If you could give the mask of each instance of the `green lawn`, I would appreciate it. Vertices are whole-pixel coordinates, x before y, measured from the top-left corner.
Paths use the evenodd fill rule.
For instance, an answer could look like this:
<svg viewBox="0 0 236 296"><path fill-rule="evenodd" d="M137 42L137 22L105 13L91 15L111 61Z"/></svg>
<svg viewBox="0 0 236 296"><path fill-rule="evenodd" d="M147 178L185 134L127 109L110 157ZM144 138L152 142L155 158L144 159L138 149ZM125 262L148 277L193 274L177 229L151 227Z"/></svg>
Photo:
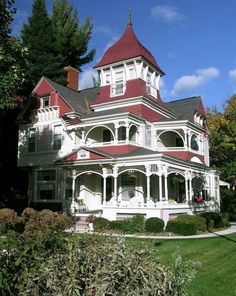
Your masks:
<svg viewBox="0 0 236 296"><path fill-rule="evenodd" d="M180 253L184 259L190 259L194 261L200 261L202 265L195 279L191 284L189 291L189 295L194 296L236 296L236 234L214 238L195 239L183 240L150 240L132 239L132 244L139 245L148 245L154 248L155 255L159 257L163 263L171 264L172 256L178 246L180 249Z"/></svg>

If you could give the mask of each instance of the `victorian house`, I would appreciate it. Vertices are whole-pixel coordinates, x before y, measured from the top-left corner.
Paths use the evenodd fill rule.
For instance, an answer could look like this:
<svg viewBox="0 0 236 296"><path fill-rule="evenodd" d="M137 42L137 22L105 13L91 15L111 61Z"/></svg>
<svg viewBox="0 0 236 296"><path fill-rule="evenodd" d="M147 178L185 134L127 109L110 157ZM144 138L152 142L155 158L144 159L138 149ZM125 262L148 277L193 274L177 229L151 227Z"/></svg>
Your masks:
<svg viewBox="0 0 236 296"><path fill-rule="evenodd" d="M18 118L19 132L18 166L29 172L29 200L34 206L70 210L75 215L81 212L88 213L98 213L109 220L120 219L139 213L149 217L159 217L167 221L180 214L219 209L219 175L209 167L209 155L207 119L201 97L193 97L167 102L162 101L159 88L160 80L164 73L153 56L140 42L135 35L131 22L129 22L121 38L107 50L95 68L99 74L100 86L78 91L78 71L70 67L66 67L68 84L66 88L43 76L32 92L32 96Z"/></svg>

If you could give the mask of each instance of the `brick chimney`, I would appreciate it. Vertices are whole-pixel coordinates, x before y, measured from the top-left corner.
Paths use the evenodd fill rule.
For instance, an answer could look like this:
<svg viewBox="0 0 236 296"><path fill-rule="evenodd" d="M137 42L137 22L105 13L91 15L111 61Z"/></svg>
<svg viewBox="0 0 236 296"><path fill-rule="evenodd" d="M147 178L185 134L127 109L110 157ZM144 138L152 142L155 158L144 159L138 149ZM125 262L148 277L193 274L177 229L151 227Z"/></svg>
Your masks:
<svg viewBox="0 0 236 296"><path fill-rule="evenodd" d="M78 81L79 77L79 71L76 69L70 66L68 66L64 68L67 73L67 87L72 89L78 91L78 87L79 85Z"/></svg>

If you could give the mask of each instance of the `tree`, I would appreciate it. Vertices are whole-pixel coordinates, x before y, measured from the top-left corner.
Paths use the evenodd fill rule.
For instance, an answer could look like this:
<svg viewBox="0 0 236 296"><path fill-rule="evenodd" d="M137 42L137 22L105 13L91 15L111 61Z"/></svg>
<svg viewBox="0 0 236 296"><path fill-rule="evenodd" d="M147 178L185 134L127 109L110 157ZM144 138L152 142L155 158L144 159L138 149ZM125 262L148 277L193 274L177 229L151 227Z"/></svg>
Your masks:
<svg viewBox="0 0 236 296"><path fill-rule="evenodd" d="M220 169L222 178L232 183L235 179L236 173L236 93L230 99L226 101L223 112L219 112L216 108L211 108L208 112L208 121L210 133L210 153L211 165L216 167Z"/></svg>
<svg viewBox="0 0 236 296"><path fill-rule="evenodd" d="M6 109L12 106L19 98L18 96L21 86L25 79L25 75L27 67L26 56L26 49L22 47L22 44L18 38L14 38L10 36L11 30L10 26L12 21L14 17L15 9L11 6L13 6L14 2L13 0L1 0L0 3L0 109Z"/></svg>
<svg viewBox="0 0 236 296"><path fill-rule="evenodd" d="M67 66L69 65L77 69L81 70L81 66L92 61L94 57L95 53L94 49L87 53L88 49L88 43L91 37L92 29L92 21L88 18L86 19L84 24L82 26L79 22L77 12L66 0L55 0L53 4L52 17L51 16L53 28L56 40L56 47L60 56L63 60L64 65Z"/></svg>
<svg viewBox="0 0 236 296"><path fill-rule="evenodd" d="M29 82L28 91L32 91L32 89L42 76L46 76L58 82L62 82L58 80L60 80L61 76L64 71L63 66L56 50L54 32L53 34L52 24L46 9L45 0L34 0L32 12L32 16L28 18L28 23L23 25L22 32L22 37L23 43L28 49L28 59L30 64L30 68L28 72Z"/></svg>

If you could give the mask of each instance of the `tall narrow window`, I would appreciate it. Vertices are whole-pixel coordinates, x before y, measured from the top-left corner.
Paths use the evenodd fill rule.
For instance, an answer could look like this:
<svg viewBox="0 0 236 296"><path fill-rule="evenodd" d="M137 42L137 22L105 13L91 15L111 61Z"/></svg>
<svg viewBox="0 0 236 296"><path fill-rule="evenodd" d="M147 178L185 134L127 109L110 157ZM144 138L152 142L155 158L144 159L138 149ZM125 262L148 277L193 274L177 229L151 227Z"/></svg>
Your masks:
<svg viewBox="0 0 236 296"><path fill-rule="evenodd" d="M35 152L36 150L36 130L35 128L31 128L29 131L28 146L28 152Z"/></svg>
<svg viewBox="0 0 236 296"><path fill-rule="evenodd" d="M112 88L112 95L119 95L124 93L124 75L123 68L122 70L118 70L114 72L114 84Z"/></svg>
<svg viewBox="0 0 236 296"><path fill-rule="evenodd" d="M106 73L105 76L105 83L106 85L111 83L111 77L110 73Z"/></svg>
<svg viewBox="0 0 236 296"><path fill-rule="evenodd" d="M121 126L120 128L119 126L118 133L118 140L121 141L125 141L126 139L126 127L125 126Z"/></svg>
<svg viewBox="0 0 236 296"><path fill-rule="evenodd" d="M55 127L54 125L53 141L53 150L57 150L61 149L62 139L62 132L61 127L60 125L56 125Z"/></svg>

